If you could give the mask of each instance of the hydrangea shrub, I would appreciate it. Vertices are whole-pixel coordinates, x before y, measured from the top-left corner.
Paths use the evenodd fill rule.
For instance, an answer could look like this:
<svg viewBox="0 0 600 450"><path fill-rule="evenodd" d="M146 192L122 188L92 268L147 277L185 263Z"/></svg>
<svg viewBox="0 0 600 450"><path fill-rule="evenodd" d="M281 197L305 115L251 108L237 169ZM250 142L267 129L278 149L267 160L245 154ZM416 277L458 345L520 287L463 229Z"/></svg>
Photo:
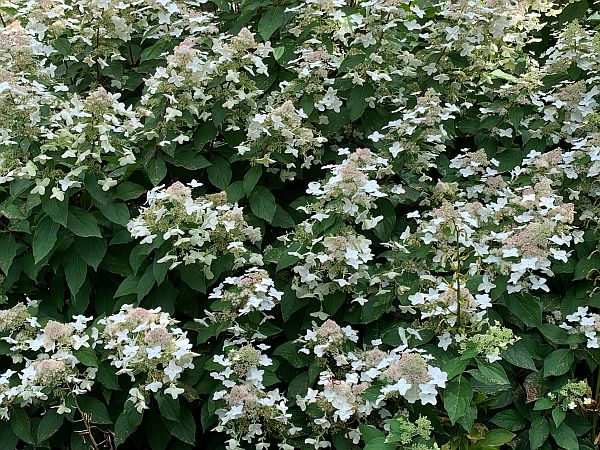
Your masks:
<svg viewBox="0 0 600 450"><path fill-rule="evenodd" d="M600 442L600 204L600 4L591 0L201 0L13 0L0 3L0 449L32 448L183 450L187 449L482 450L593 450Z"/></svg>

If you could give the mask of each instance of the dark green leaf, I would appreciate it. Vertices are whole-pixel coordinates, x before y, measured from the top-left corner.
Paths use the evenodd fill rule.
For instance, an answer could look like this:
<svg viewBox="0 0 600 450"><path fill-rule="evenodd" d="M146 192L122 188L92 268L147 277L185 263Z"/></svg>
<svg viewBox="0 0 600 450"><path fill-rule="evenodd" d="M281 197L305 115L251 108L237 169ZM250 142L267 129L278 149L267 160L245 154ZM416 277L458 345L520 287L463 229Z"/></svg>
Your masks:
<svg viewBox="0 0 600 450"><path fill-rule="evenodd" d="M76 251L81 258L90 266L96 270L106 254L107 248L106 240L103 238L81 238L77 237L74 241Z"/></svg>
<svg viewBox="0 0 600 450"><path fill-rule="evenodd" d="M156 397L161 415L166 419L174 421L178 421L180 417L180 408L178 400L174 399L170 396L167 395L157 394Z"/></svg>
<svg viewBox="0 0 600 450"><path fill-rule="evenodd" d="M102 215L112 222L122 226L126 226L130 218L129 210L126 204L122 202L115 202L113 203L109 203L99 208Z"/></svg>
<svg viewBox="0 0 600 450"><path fill-rule="evenodd" d="M358 85L354 86L350 92L348 99L348 103L350 111L350 120L354 121L360 117L361 117L363 113L368 105L366 99L373 96L374 90L370 83L364 83L362 86Z"/></svg>
<svg viewBox="0 0 600 450"><path fill-rule="evenodd" d="M209 181L215 186L222 190L226 190L230 182L232 177L232 173L230 165L228 161L221 157L218 156L211 159L211 164L207 170Z"/></svg>
<svg viewBox="0 0 600 450"><path fill-rule="evenodd" d="M258 30L260 34L264 41L267 41L278 28L282 25L284 16L284 7L279 6L275 7L272 7L263 14L258 24Z"/></svg>
<svg viewBox="0 0 600 450"><path fill-rule="evenodd" d="M384 437L378 437L368 442L362 450L395 450L398 446L394 443L387 443Z"/></svg>
<svg viewBox="0 0 600 450"><path fill-rule="evenodd" d="M140 413L129 403L119 416L115 424L115 444L120 445L138 428L142 421L142 414Z"/></svg>
<svg viewBox="0 0 600 450"><path fill-rule="evenodd" d="M251 167L244 176L243 181L243 190L246 195L250 194L256 185L261 176L263 171L261 166L257 165Z"/></svg>
<svg viewBox="0 0 600 450"><path fill-rule="evenodd" d="M529 437L530 446L531 450L535 450L541 447L548 437L550 429L548 421L544 417L540 416L535 419L532 423L528 433Z"/></svg>
<svg viewBox="0 0 600 450"><path fill-rule="evenodd" d="M167 169L165 163L162 159L153 159L148 162L147 169L148 176L153 185L156 186L163 180L167 173Z"/></svg>
<svg viewBox="0 0 600 450"><path fill-rule="evenodd" d="M560 349L551 353L544 361L544 377L553 376L558 376L564 374L569 371L574 360L574 355L572 350L568 349Z"/></svg>
<svg viewBox="0 0 600 450"><path fill-rule="evenodd" d="M75 252L69 252L65 258L64 267L67 283L72 295L76 295L79 291L84 282L87 275L87 263Z"/></svg>
<svg viewBox="0 0 600 450"><path fill-rule="evenodd" d="M249 198L252 213L256 216L269 222L273 220L277 207L273 194L266 188L262 186L257 186L250 195Z"/></svg>
<svg viewBox="0 0 600 450"><path fill-rule="evenodd" d="M10 421L11 427L15 435L20 439L28 443L33 444L35 443L32 433L31 424L29 417L25 411L21 409L13 409L10 414Z"/></svg>
<svg viewBox="0 0 600 450"><path fill-rule="evenodd" d="M10 234L7 233L0 235L0 269L6 274L8 274L8 271L16 255L17 247L15 238Z"/></svg>
<svg viewBox="0 0 600 450"><path fill-rule="evenodd" d="M99 227L98 227L96 218L90 213L80 208L74 207L69 207L68 227L75 235L83 237L102 237Z"/></svg>
<svg viewBox="0 0 600 450"><path fill-rule="evenodd" d="M444 391L442 395L445 410L447 411L449 418L453 424L466 413L470 405L473 394L471 385L465 377L461 376L449 382L447 387Z"/></svg>
<svg viewBox="0 0 600 450"><path fill-rule="evenodd" d="M81 347L78 349L73 351L74 356L84 365L90 367L98 367L98 362L96 352L92 349L88 347Z"/></svg>
<svg viewBox="0 0 600 450"><path fill-rule="evenodd" d="M165 420L165 422L168 430L173 436L182 441L191 445L195 443L196 426L194 418L191 412L185 408L180 409L180 417L178 421Z"/></svg>
<svg viewBox="0 0 600 450"><path fill-rule="evenodd" d="M77 400L79 406L82 411L90 415L90 422L98 424L112 424L112 421L105 405L99 400L89 395L79 396Z"/></svg>
<svg viewBox="0 0 600 450"><path fill-rule="evenodd" d="M37 433L37 442L38 444L48 439L56 433L59 429L63 423L64 417L57 413L56 409L48 409L44 414L38 426Z"/></svg>
<svg viewBox="0 0 600 450"><path fill-rule="evenodd" d="M42 199L42 208L47 215L51 217L53 221L58 223L67 228L68 212L68 202L66 199L63 201L59 201L55 199L50 199L49 196L44 196Z"/></svg>
<svg viewBox="0 0 600 450"><path fill-rule="evenodd" d="M53 248L57 240L57 233L60 227L60 225L52 220L49 216L45 216L38 225L35 231L33 241L33 254L35 263L39 262L47 256Z"/></svg>
<svg viewBox="0 0 600 450"><path fill-rule="evenodd" d="M557 428L552 423L550 428L550 432L556 442L560 448L568 450L579 450L578 439L574 432L567 424L563 422Z"/></svg>
<svg viewBox="0 0 600 450"><path fill-rule="evenodd" d="M539 303L532 295L526 294L513 294L505 296L505 302L510 311L524 323L527 325L534 327L540 327L542 324L542 311Z"/></svg>

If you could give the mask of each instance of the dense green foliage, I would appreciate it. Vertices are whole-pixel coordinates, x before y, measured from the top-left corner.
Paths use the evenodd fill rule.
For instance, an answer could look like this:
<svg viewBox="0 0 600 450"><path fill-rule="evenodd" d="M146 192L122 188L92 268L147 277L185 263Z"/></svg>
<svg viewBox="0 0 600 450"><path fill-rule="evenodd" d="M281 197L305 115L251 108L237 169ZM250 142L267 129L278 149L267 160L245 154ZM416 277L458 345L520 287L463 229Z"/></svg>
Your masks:
<svg viewBox="0 0 600 450"><path fill-rule="evenodd" d="M600 400L600 296L597 292L600 153L600 6L591 1L511 0L301 0L297 1L89 0L12 0L0 4L0 448L252 449L481 450L592 449L600 434L597 405Z"/></svg>

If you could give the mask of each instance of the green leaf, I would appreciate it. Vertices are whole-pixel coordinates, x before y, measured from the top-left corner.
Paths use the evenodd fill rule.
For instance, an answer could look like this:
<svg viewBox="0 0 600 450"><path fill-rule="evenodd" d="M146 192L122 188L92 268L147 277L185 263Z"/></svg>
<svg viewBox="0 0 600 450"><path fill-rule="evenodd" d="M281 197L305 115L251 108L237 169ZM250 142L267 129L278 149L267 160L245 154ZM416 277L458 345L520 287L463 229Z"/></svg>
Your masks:
<svg viewBox="0 0 600 450"><path fill-rule="evenodd" d="M473 391L470 383L465 377L460 376L449 383L442 395L445 410L448 414L449 418L453 424L465 414L470 405L473 394Z"/></svg>
<svg viewBox="0 0 600 450"><path fill-rule="evenodd" d="M377 224L374 230L376 234L381 240L385 241L389 240L396 225L396 221L397 221L395 209L393 205L389 200L385 199L380 199L378 202L378 206L377 215L382 215L383 219Z"/></svg>
<svg viewBox="0 0 600 450"><path fill-rule="evenodd" d="M494 416L491 420L491 422L500 427L507 429L511 431L517 431L525 427L526 423L525 419L518 411L514 410L507 410L499 413Z"/></svg>
<svg viewBox="0 0 600 450"><path fill-rule="evenodd" d="M256 185L260 178L263 172L262 166L257 165L252 167L248 170L244 176L243 181L243 190L246 195L250 194Z"/></svg>
<svg viewBox="0 0 600 450"><path fill-rule="evenodd" d="M136 199L147 192L146 188L138 184L131 182L126 181L118 184L115 191L115 197L124 201Z"/></svg>
<svg viewBox="0 0 600 450"><path fill-rule="evenodd" d="M63 416L57 413L56 409L48 409L43 416L38 426L37 433L37 443L39 444L48 439L52 436L59 430L62 425L64 420Z"/></svg>
<svg viewBox="0 0 600 450"><path fill-rule="evenodd" d="M142 421L143 415L136 410L130 403L127 403L125 408L119 416L115 424L115 445L120 445L138 428Z"/></svg>
<svg viewBox="0 0 600 450"><path fill-rule="evenodd" d="M534 405L533 410L536 411L547 410L553 408L554 404L555 404L554 401L549 398L545 397L544 397L537 399Z"/></svg>
<svg viewBox="0 0 600 450"><path fill-rule="evenodd" d="M230 182L232 177L232 173L231 169L230 164L227 160L221 157L217 156L211 159L211 164L207 170L209 181L215 186L222 190L226 190Z"/></svg>
<svg viewBox="0 0 600 450"><path fill-rule="evenodd" d="M129 221L130 217L129 209L125 203L121 202L116 202L112 203L109 203L99 208L102 215L112 222L122 226L126 226Z"/></svg>
<svg viewBox="0 0 600 450"><path fill-rule="evenodd" d="M195 151L185 151L179 152L178 150L176 157L170 157L165 155L164 159L171 164L178 167L182 167L189 170L197 170L208 167L210 166L210 162L202 155Z"/></svg>
<svg viewBox="0 0 600 450"><path fill-rule="evenodd" d="M243 181L238 181L231 183L228 187L226 191L228 200L231 203L236 203L244 197L245 193L243 187Z"/></svg>
<svg viewBox="0 0 600 450"><path fill-rule="evenodd" d="M544 361L544 377L562 375L568 372L574 361L574 355L572 350L568 349L558 349L551 353Z"/></svg>
<svg viewBox="0 0 600 450"><path fill-rule="evenodd" d="M78 397L77 401L79 406L82 411L90 415L90 419L92 423L101 424L112 424L112 421L105 405L99 400L93 397L85 395Z"/></svg>
<svg viewBox="0 0 600 450"><path fill-rule="evenodd" d="M137 292L137 288L139 283L139 278L134 275L130 275L122 281L114 295L114 298L117 298L123 296L129 295Z"/></svg>
<svg viewBox="0 0 600 450"><path fill-rule="evenodd" d="M68 202L65 197L65 201L59 201L55 199L50 199L49 196L44 196L42 199L42 208L47 215L51 217L53 221L58 223L67 228L68 212Z"/></svg>
<svg viewBox="0 0 600 450"><path fill-rule="evenodd" d="M107 389L114 390L120 390L119 379L115 373L115 369L111 366L109 366L106 362L99 364L98 368L97 377L98 381Z"/></svg>
<svg viewBox="0 0 600 450"><path fill-rule="evenodd" d="M10 414L10 421L11 427L16 436L20 439L30 444L34 444L35 442L32 434L31 423L29 417L25 411L21 409L13 409Z"/></svg>
<svg viewBox="0 0 600 450"><path fill-rule="evenodd" d="M157 394L155 397L157 401L161 415L168 420L177 421L180 419L180 408L178 400L174 399L170 396L161 394Z"/></svg>
<svg viewBox="0 0 600 450"><path fill-rule="evenodd" d="M555 426L559 427L564 420L566 416L566 413L559 405L552 410L552 417L554 421Z"/></svg>
<svg viewBox="0 0 600 450"><path fill-rule="evenodd" d="M57 240L57 233L60 227L60 225L52 220L49 216L45 216L36 227L33 240L33 251L34 261L36 264L46 257L53 248Z"/></svg>
<svg viewBox="0 0 600 450"><path fill-rule="evenodd" d="M88 347L81 347L78 349L73 351L74 356L79 360L81 364L90 367L98 367L98 362L96 352L92 349Z"/></svg>
<svg viewBox="0 0 600 450"><path fill-rule="evenodd" d="M364 83L363 86L359 85L354 86L350 92L347 102L349 106L350 114L350 120L354 121L360 117L361 117L363 113L368 105L368 103L365 99L374 96L374 90L370 83Z"/></svg>
<svg viewBox="0 0 600 450"><path fill-rule="evenodd" d="M182 279L188 286L197 291L202 292L206 292L206 280L203 271L197 263L193 265L181 265L177 268L180 274Z"/></svg>
<svg viewBox="0 0 600 450"><path fill-rule="evenodd" d="M508 309L524 323L529 326L536 327L540 327L542 324L542 311L539 303L532 295L526 294L513 294L505 296L505 303Z"/></svg>
<svg viewBox="0 0 600 450"><path fill-rule="evenodd" d="M529 437L530 446L531 450L535 450L541 447L547 439L549 434L549 424L545 417L540 416L535 419L532 423L528 433Z"/></svg>
<svg viewBox="0 0 600 450"><path fill-rule="evenodd" d="M276 61L279 61L284 54L285 52L285 48L284 46L280 46L275 48L274 47L273 55Z"/></svg>
<svg viewBox="0 0 600 450"><path fill-rule="evenodd" d="M560 448L568 450L579 450L579 446L577 437L573 430L564 422L557 427L554 426L554 424L551 425L550 432L556 442Z"/></svg>
<svg viewBox="0 0 600 450"><path fill-rule="evenodd" d="M291 365L296 368L300 368L307 367L310 362L308 356L303 353L299 353L296 346L292 341L288 341L276 348L273 354L276 356L279 356L285 360Z"/></svg>
<svg viewBox="0 0 600 450"><path fill-rule="evenodd" d="M271 223L274 227L285 228L290 228L294 227L295 223L294 219L292 217L285 209L278 205L276 205L276 210L273 218Z"/></svg>
<svg viewBox="0 0 600 450"><path fill-rule="evenodd" d="M361 315L361 323L367 323L371 322L380 318L384 313L391 305L394 300L394 295L390 292L378 295L374 295L369 298L366 304L362 306Z"/></svg>
<svg viewBox="0 0 600 450"><path fill-rule="evenodd" d="M148 441L149 447L152 450L167 450L169 442L171 439L170 433L165 432L165 423L158 410L151 408L148 413L144 421L144 427L145 435ZM173 448L181 448L180 446L174 445Z"/></svg>
<svg viewBox="0 0 600 450"><path fill-rule="evenodd" d="M398 446L394 443L388 443L385 441L385 437L378 437L368 442L362 450L395 450Z"/></svg>
<svg viewBox="0 0 600 450"><path fill-rule="evenodd" d="M64 37L60 37L54 41L53 45L56 50L64 56L69 56L71 51L71 45L69 41L65 38Z"/></svg>
<svg viewBox="0 0 600 450"><path fill-rule="evenodd" d="M364 61L366 56L363 52L362 54L357 54L351 55L344 59L340 65L339 69L339 73L348 72L352 69L357 65Z"/></svg>
<svg viewBox="0 0 600 450"><path fill-rule="evenodd" d="M481 441L477 441L471 448L471 450L486 449L495 449L503 445L510 443L514 439L515 435L511 432L507 430L499 429L493 429L486 433L484 437Z"/></svg>
<svg viewBox="0 0 600 450"><path fill-rule="evenodd" d="M490 75L492 79L500 79L512 82L514 82L517 80L514 76L507 73L499 69L493 70Z"/></svg>
<svg viewBox="0 0 600 450"><path fill-rule="evenodd" d="M260 34L264 41L267 41L278 28L283 24L284 14L284 8L280 6L270 8L266 13L262 14L261 18L258 24L258 30Z"/></svg>
<svg viewBox="0 0 600 450"><path fill-rule="evenodd" d="M450 380L457 376L462 374L466 368L470 361L469 359L465 359L458 357L460 358L455 358L445 362L442 368L442 371L446 372L449 380Z"/></svg>
<svg viewBox="0 0 600 450"><path fill-rule="evenodd" d="M82 238L76 237L74 241L75 249L78 255L90 266L96 271L98 267L105 255L107 250L106 240L103 238Z"/></svg>
<svg viewBox="0 0 600 450"><path fill-rule="evenodd" d="M365 443L368 443L373 440L379 438L385 437L385 434L380 430L371 425L364 424L360 424L359 429L362 437Z"/></svg>
<svg viewBox="0 0 600 450"><path fill-rule="evenodd" d="M502 352L502 356L504 360L515 366L535 371L537 371L535 364L527 348L522 341L518 341L510 346Z"/></svg>
<svg viewBox="0 0 600 450"><path fill-rule="evenodd" d="M163 180L167 173L167 168L165 162L161 159L153 159L148 162L147 167L147 173L150 180L155 187Z"/></svg>
<svg viewBox="0 0 600 450"><path fill-rule="evenodd" d="M166 44L170 41L164 40L159 40L153 45L146 48L141 52L140 57L140 63L144 62L149 60L158 59L162 53L166 51Z"/></svg>
<svg viewBox="0 0 600 450"><path fill-rule="evenodd" d="M153 265L149 265L140 279L136 292L138 301L141 301L145 296L149 294L151 290L155 283Z"/></svg>
<svg viewBox="0 0 600 450"><path fill-rule="evenodd" d="M484 361L478 361L477 364L481 377L478 377L478 381L488 384L506 385L510 386L510 382L504 370L500 364L496 363L491 363Z"/></svg>
<svg viewBox="0 0 600 450"><path fill-rule="evenodd" d="M8 271L16 255L17 247L15 238L11 235L7 233L0 235L0 269L6 274L8 274Z"/></svg>
<svg viewBox="0 0 600 450"><path fill-rule="evenodd" d="M252 212L256 217L263 219L270 223L273 219L277 208L273 194L266 188L262 186L257 186L252 192L249 197L250 204Z"/></svg>
<svg viewBox="0 0 600 450"><path fill-rule="evenodd" d="M180 410L180 417L178 421L165 420L166 427L173 436L182 441L191 445L195 443L196 426L194 418L191 412L186 407Z"/></svg>
<svg viewBox="0 0 600 450"><path fill-rule="evenodd" d="M96 218L90 213L80 208L74 207L69 207L68 226L69 230L73 232L76 235L82 237L102 237L99 227L98 227Z"/></svg>
<svg viewBox="0 0 600 450"><path fill-rule="evenodd" d="M600 267L600 254L594 253L590 255L581 259L577 262L573 276L573 280L582 280L586 278Z"/></svg>
<svg viewBox="0 0 600 450"><path fill-rule="evenodd" d="M0 450L14 450L17 448L17 444L19 440L13 431L9 422L2 420L0 423Z"/></svg>
<svg viewBox="0 0 600 450"><path fill-rule="evenodd" d="M66 256L64 264L64 268L67 282L72 295L76 295L82 286L87 276L87 263L75 252L69 252Z"/></svg>
<svg viewBox="0 0 600 450"><path fill-rule="evenodd" d="M306 298L297 298L293 290L288 285L282 297L281 304L281 311L283 319L286 321L290 318L292 314L307 305L310 301Z"/></svg>

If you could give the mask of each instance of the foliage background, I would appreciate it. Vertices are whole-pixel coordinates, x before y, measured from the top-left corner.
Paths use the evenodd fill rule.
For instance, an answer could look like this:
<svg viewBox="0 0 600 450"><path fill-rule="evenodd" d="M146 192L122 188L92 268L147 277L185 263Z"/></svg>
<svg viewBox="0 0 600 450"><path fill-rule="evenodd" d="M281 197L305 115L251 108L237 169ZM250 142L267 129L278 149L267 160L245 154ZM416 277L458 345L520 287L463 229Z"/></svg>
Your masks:
<svg viewBox="0 0 600 450"><path fill-rule="evenodd" d="M185 392L172 402L164 395L147 394L148 409L142 415L129 400L132 381L116 374L105 354L76 355L81 366L98 367L97 381L81 403L97 427L88 434L131 448L225 448L228 430L217 432L219 403L212 395L223 387L210 373L219 369L212 356L226 354L234 339L226 331L232 317L205 326L194 320L206 318L214 299L208 296L227 276L238 276L260 260L282 296L266 321L257 313L235 319L261 333L274 362L264 385L287 396L294 423L302 430L297 438L265 426L267 441L309 449L320 430L310 425L323 411L305 413L294 402L311 387L318 390L318 376L329 365L312 352L299 353L306 331L328 318L357 330L361 340L343 351L365 347L378 338L385 349L403 346L401 328L418 330L407 342L433 356L431 363L449 375L434 404L409 403L398 396L388 406L391 417L429 418L432 432L396 444L376 412L337 422L319 438L336 449L365 448L521 449L592 448L596 433L600 353L578 332L559 327L579 307L597 308L597 173L591 168L597 159L598 147L598 5L590 2L496 1L426 2L207 2L63 0L2 2L0 205L0 286L6 309L28 298L37 300L38 320L66 322L81 314L97 319L115 314L124 303L161 309L180 321L199 356L178 382ZM555 224L568 242L565 259L552 258L550 271L535 266L519 293L506 290L511 271L499 260L484 261L458 249L458 267L434 257L454 252L447 230L435 229L441 238L423 244L428 211L439 217L444 201L469 201L462 193L491 176L484 168L499 171L515 193L546 176L556 202L574 203L572 220ZM174 254L173 240L159 238L146 245L131 235L132 225L154 187L196 181L193 198L225 191L228 204L240 205L247 225L261 230L258 242L242 236L250 253L241 263L226 248L233 231L214 233L209 251L218 256L208 271L200 259L171 268L163 257ZM8 405L9 420L0 421L0 447L89 448L90 444L72 431L86 428L75 411L64 416L52 412L64 395L55 393L58 401ZM427 319L410 306L414 294L429 291L442 280L477 291L485 276L493 280L486 325ZM347 154L366 147L387 160L374 178L384 195L367 191L363 218L339 206L353 193L318 194L314 182L324 183L346 158ZM367 239L370 255L357 265L341 260L342 279L359 275L344 286L324 271L316 287L298 274L312 247L311 238L344 234ZM500 361L452 341L448 350L437 345L444 332L468 338L485 333L496 321L520 339L502 349ZM574 408L564 408L555 394L574 379L588 383ZM518 209L471 235L488 243L491 232L514 231ZM292 111L280 129L268 112L291 101ZM2 367L23 368L4 341ZM187 66L185 50L193 47L207 64ZM529 162L532 150L558 157L545 165ZM473 175L459 172L475 160ZM543 288L532 288L540 275L547 281ZM253 42L234 42L251 31ZM408 226L416 241L402 238ZM489 208L493 195L478 199ZM600 330L597 318L587 337ZM252 133L259 123L270 131ZM375 227L363 222L381 216ZM403 148L396 154L390 149L396 142ZM258 449L254 440L240 445ZM467 163L451 162L466 154ZM108 102L106 92L121 96ZM38 357L24 351L26 361Z"/></svg>

